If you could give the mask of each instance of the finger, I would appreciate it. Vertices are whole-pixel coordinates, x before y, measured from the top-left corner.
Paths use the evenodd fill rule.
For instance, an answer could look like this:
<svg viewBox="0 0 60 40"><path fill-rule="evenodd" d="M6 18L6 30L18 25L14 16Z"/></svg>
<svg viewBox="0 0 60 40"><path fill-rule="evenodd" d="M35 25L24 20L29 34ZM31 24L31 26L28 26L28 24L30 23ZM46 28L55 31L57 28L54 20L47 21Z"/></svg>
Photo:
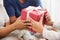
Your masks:
<svg viewBox="0 0 60 40"><path fill-rule="evenodd" d="M24 23L24 26L32 26L32 24L30 23Z"/></svg>
<svg viewBox="0 0 60 40"><path fill-rule="evenodd" d="M44 15L47 16L47 13Z"/></svg>
<svg viewBox="0 0 60 40"><path fill-rule="evenodd" d="M45 14L45 18L47 18L51 16L49 15L51 14L47 13Z"/></svg>
<svg viewBox="0 0 60 40"><path fill-rule="evenodd" d="M43 15L46 16L50 14L48 12Z"/></svg>
<svg viewBox="0 0 60 40"><path fill-rule="evenodd" d="M49 17L47 16L45 16L46 20L49 20Z"/></svg>
<svg viewBox="0 0 60 40"><path fill-rule="evenodd" d="M25 23L30 23L31 22L29 18L28 18Z"/></svg>
<svg viewBox="0 0 60 40"><path fill-rule="evenodd" d="M27 21L25 20L21 20L21 22L25 23Z"/></svg>
<svg viewBox="0 0 60 40"><path fill-rule="evenodd" d="M44 15L41 15L41 17L39 21L40 22L44 21L43 20Z"/></svg>
<svg viewBox="0 0 60 40"><path fill-rule="evenodd" d="M29 18L32 23L34 23L35 22L30 16Z"/></svg>
<svg viewBox="0 0 60 40"><path fill-rule="evenodd" d="M47 16L45 17L47 21L51 20L50 16Z"/></svg>
<svg viewBox="0 0 60 40"><path fill-rule="evenodd" d="M25 28L27 28L27 26L23 26L23 30Z"/></svg>
<svg viewBox="0 0 60 40"><path fill-rule="evenodd" d="M20 17L17 19L25 23L26 22L30 23L30 20L23 20L19 19L22 17Z"/></svg>
<svg viewBox="0 0 60 40"><path fill-rule="evenodd" d="M47 14L46 13L45 18L48 18L50 16Z"/></svg>

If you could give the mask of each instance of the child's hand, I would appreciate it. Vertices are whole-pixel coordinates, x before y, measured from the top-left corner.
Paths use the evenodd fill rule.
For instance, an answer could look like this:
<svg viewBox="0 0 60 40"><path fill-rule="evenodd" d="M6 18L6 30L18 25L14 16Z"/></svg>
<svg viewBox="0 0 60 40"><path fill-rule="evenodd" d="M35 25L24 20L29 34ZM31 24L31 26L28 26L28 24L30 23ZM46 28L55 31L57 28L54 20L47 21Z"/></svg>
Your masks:
<svg viewBox="0 0 60 40"><path fill-rule="evenodd" d="M46 21L46 25L53 26L53 23L49 14L47 14L45 15Z"/></svg>

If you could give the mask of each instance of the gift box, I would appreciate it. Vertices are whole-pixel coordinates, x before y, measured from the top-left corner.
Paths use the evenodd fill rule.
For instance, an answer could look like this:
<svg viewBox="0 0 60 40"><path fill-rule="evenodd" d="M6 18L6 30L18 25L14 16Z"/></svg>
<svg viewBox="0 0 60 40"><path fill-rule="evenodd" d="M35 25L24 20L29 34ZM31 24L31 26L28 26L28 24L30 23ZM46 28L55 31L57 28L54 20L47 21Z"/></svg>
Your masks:
<svg viewBox="0 0 60 40"><path fill-rule="evenodd" d="M45 14L47 14L47 11L44 9L33 10L31 11L24 9L21 11L21 19L24 20L25 20L30 16L33 20L38 21L40 20L40 16L43 15L44 15L43 22L44 25L45 23L46 18L45 20ZM29 11L29 14L28 12Z"/></svg>
<svg viewBox="0 0 60 40"><path fill-rule="evenodd" d="M22 9L21 14L21 19L24 20L25 20L30 17L34 20L38 22L39 22L41 15L44 15L43 21L43 25L44 25L46 21L45 16L45 14L48 12L44 9L35 9L37 10L33 9L33 10ZM35 32L30 26L29 29L29 30Z"/></svg>

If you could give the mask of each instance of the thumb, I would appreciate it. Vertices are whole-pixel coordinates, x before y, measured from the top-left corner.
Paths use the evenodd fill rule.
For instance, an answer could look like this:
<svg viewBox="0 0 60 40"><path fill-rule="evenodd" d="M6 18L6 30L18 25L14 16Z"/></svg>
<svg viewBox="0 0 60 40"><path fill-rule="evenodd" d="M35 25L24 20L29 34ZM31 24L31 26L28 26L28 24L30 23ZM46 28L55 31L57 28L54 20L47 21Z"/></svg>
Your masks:
<svg viewBox="0 0 60 40"><path fill-rule="evenodd" d="M44 14L43 13L40 17L39 23L43 21Z"/></svg>

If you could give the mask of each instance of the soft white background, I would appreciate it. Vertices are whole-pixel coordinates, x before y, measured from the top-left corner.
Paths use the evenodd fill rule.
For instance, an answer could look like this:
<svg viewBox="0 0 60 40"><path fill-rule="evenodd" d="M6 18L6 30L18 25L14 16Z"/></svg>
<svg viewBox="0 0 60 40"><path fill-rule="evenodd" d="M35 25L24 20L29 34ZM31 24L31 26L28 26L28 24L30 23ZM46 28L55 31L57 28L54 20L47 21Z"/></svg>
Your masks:
<svg viewBox="0 0 60 40"><path fill-rule="evenodd" d="M60 22L60 0L41 0L43 7L47 9L51 15L53 21L58 22Z"/></svg>

